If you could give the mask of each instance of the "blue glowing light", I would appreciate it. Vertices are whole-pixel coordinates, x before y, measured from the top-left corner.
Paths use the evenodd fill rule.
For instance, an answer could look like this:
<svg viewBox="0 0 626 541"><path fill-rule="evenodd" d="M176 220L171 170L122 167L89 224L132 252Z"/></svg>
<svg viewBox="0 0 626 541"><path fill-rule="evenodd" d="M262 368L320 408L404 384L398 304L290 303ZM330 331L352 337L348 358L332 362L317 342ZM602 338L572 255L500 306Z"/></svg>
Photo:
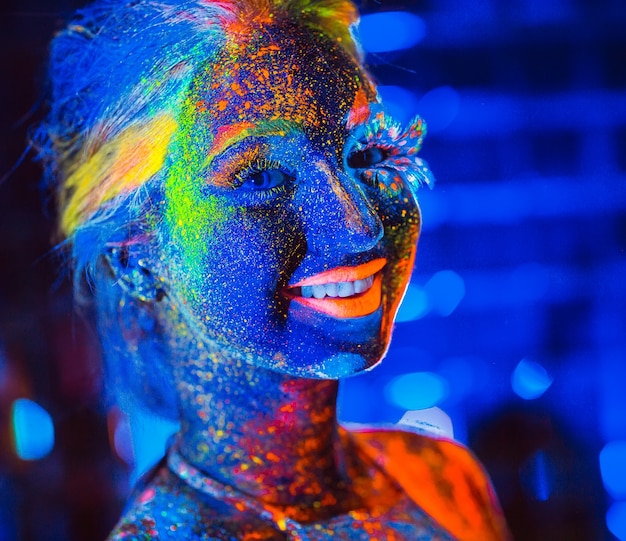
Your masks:
<svg viewBox="0 0 626 541"><path fill-rule="evenodd" d="M401 375L391 380L385 387L385 394L389 402L401 408L408 410L419 410L433 407L440 403L448 396L449 388L447 381L442 377L437 374L430 372L418 372Z"/></svg>
<svg viewBox="0 0 626 541"><path fill-rule="evenodd" d="M476 384L476 367L472 365L472 360L458 357L459 358L448 358L441 362L438 372L449 382L450 394L448 405L458 402L469 395L475 390Z"/></svg>
<svg viewBox="0 0 626 541"><path fill-rule="evenodd" d="M406 322L416 320L421 318L429 312L429 306L428 297L424 289L414 284L410 284L400 307L396 319L397 322Z"/></svg>
<svg viewBox="0 0 626 541"><path fill-rule="evenodd" d="M127 464L132 466L135 462L133 445L130 425L127 418L121 414L111 415L111 421L113 425L113 447L117 455Z"/></svg>
<svg viewBox="0 0 626 541"><path fill-rule="evenodd" d="M426 34L426 25L420 17L407 12L398 11L369 14L362 16L359 27L359 37L364 50L368 52L381 52L399 50L410 48L422 40Z"/></svg>
<svg viewBox="0 0 626 541"><path fill-rule="evenodd" d="M600 431L605 441L620 440L626 438L626 395L624 391L624 383L626 379L626 364L624 360L625 355L623 350L617 349L600 357L599 365L593 368L600 373L599 387L602 391L599 398L601 408L600 421ZM617 276L621 279L626 275L626 265ZM607 311L607 315L612 313Z"/></svg>
<svg viewBox="0 0 626 541"><path fill-rule="evenodd" d="M419 112L417 96L412 92L404 87L379 85L377 88L386 110L394 120L405 124L411 121Z"/></svg>
<svg viewBox="0 0 626 541"><path fill-rule="evenodd" d="M547 501L551 494L554 481L554 474L552 465L544 450L540 450L535 453L521 466L519 474L521 483L526 492L532 497L539 501Z"/></svg>
<svg viewBox="0 0 626 541"><path fill-rule="evenodd" d="M511 271L510 276L509 291L511 291L510 297L513 302L520 303L538 301L546 296L550 286L550 269L545 266L535 262L529 262L515 268Z"/></svg>
<svg viewBox="0 0 626 541"><path fill-rule="evenodd" d="M43 458L51 452L54 446L54 426L51 417L48 412L34 401L22 398L15 401L12 406L12 424L15 450L19 458L23 460L38 460Z"/></svg>
<svg viewBox="0 0 626 541"><path fill-rule="evenodd" d="M621 541L626 541L626 502L614 502L608 510L606 516L606 520L607 526L610 532Z"/></svg>
<svg viewBox="0 0 626 541"><path fill-rule="evenodd" d="M553 378L548 373L543 366L538 363L523 358L517 365L511 376L511 385L513 390L517 395L526 400L530 400L538 398L543 395L553 382Z"/></svg>
<svg viewBox="0 0 626 541"><path fill-rule="evenodd" d="M422 213L422 220L423 222L422 231L426 231L435 230L445 223L450 220L449 211L450 213L450 202L447 193L443 194L436 190L421 190L419 196L419 200Z"/></svg>
<svg viewBox="0 0 626 541"><path fill-rule="evenodd" d="M458 92L449 86L442 86L431 90L424 95L419 102L418 109L425 118L429 132L433 133L441 131L448 127L455 119L459 113L460 105L460 98Z"/></svg>
<svg viewBox="0 0 626 541"><path fill-rule="evenodd" d="M600 468L603 481L606 490L613 498L626 500L626 440L616 440L606 444L599 456Z"/></svg>
<svg viewBox="0 0 626 541"><path fill-rule="evenodd" d="M458 306L465 295L465 284L463 278L458 274L451 270L444 270L434 274L432 278L425 284L424 288L427 293L430 304L434 311L443 317L449 316Z"/></svg>

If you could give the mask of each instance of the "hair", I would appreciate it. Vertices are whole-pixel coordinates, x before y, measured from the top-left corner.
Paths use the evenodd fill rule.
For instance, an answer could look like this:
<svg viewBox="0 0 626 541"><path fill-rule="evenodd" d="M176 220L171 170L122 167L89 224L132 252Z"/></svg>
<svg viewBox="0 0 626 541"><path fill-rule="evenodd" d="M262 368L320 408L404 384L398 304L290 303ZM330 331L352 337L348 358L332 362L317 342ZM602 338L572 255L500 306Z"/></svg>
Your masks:
<svg viewBox="0 0 626 541"><path fill-rule="evenodd" d="M359 15L351 0L100 0L78 12L67 28L56 36L51 45L49 68L50 93L49 112L33 138L44 168L45 185L56 197L59 219L59 233L73 269L76 296L83 300L85 279L96 281L97 272L102 272L101 257L110 246L129 246L150 236L153 220L148 219L163 180L163 168L169 143L178 126L176 118L196 74L219 55L231 36L242 36L250 25L291 18L334 41L359 63L363 59L353 34ZM146 311L122 293L96 289L100 333L105 343L105 364L114 386L125 385L141 371L136 345L129 344L128 328L139 326L145 335L156 332L143 315ZM144 397L153 395L145 382L134 393ZM167 411L168 407L152 404L158 410Z"/></svg>

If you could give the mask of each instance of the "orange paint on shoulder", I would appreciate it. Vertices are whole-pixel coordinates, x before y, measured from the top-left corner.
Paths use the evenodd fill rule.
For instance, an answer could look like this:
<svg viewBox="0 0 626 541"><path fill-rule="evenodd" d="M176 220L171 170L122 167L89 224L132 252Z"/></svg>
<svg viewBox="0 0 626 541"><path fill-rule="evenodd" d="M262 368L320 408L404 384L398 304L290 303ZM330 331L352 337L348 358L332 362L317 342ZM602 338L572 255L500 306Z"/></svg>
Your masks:
<svg viewBox="0 0 626 541"><path fill-rule="evenodd" d="M406 432L391 430L374 430L349 433L366 453L373 460L403 488L408 496L429 515L460 541L507 541L511 539L496 497L487 475L472 454L464 447L453 441L437 439Z"/></svg>
<svg viewBox="0 0 626 541"><path fill-rule="evenodd" d="M279 411L285 413L291 413L295 411L295 407L293 403L288 403L281 407Z"/></svg>

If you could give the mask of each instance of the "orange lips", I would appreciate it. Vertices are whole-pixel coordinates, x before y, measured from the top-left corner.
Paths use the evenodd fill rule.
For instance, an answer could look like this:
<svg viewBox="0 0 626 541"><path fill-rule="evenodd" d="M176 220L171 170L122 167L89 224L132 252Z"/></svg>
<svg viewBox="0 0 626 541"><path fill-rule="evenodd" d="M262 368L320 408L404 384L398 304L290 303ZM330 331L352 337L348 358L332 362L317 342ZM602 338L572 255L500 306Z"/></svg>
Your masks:
<svg viewBox="0 0 626 541"><path fill-rule="evenodd" d="M361 317L374 313L379 307L381 302L382 284L382 277L379 271L386 265L386 259L381 258L353 267L338 267L304 279L290 287L285 292L290 299L315 310L339 318L352 318ZM370 287L365 291L358 293L354 293L347 297L327 296L322 298L308 297L294 294L294 289L309 286L325 286L344 283L351 283L368 279L373 280Z"/></svg>

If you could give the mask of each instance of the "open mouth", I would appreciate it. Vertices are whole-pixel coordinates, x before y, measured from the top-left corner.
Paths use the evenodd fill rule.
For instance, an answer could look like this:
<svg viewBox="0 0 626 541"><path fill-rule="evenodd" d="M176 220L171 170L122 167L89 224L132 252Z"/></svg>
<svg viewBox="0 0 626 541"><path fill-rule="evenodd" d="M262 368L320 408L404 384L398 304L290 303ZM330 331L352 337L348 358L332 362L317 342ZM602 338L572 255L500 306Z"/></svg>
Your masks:
<svg viewBox="0 0 626 541"><path fill-rule="evenodd" d="M381 270L386 265L386 259L380 258L361 265L350 267L340 267L311 276L286 289L285 294L292 300L315 310L339 318L352 318L366 316L376 311L381 304L382 282Z"/></svg>

